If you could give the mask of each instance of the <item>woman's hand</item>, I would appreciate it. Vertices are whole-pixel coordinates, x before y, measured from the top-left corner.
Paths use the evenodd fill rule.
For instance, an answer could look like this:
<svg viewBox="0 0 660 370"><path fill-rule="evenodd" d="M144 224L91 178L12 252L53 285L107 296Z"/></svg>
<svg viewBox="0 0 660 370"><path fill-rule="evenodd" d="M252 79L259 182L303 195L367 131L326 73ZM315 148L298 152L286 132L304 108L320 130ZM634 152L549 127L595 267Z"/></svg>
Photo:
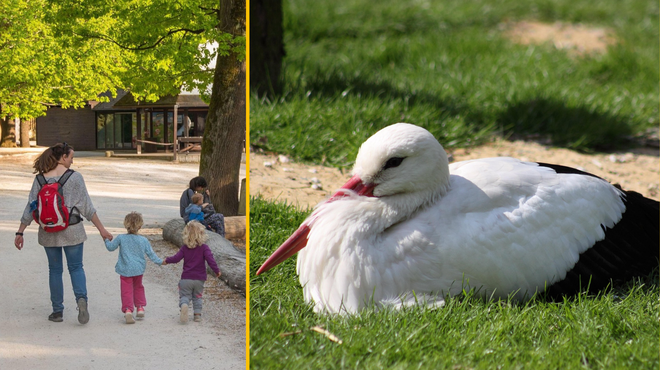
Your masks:
<svg viewBox="0 0 660 370"><path fill-rule="evenodd" d="M99 218L97 214L95 213L92 217L91 221L94 225L99 231L103 239L113 240L113 238L112 234L107 231L104 227Z"/></svg>
<svg viewBox="0 0 660 370"><path fill-rule="evenodd" d="M103 228L99 230L101 235L104 240L113 240L113 235L104 228Z"/></svg>
<svg viewBox="0 0 660 370"><path fill-rule="evenodd" d="M15 240L15 245L18 250L20 250L23 248L24 240L23 235L16 235Z"/></svg>
<svg viewBox="0 0 660 370"><path fill-rule="evenodd" d="M15 247L19 250L23 249L24 244L24 240L23 233L27 227L28 225L21 223L18 229L17 233L15 237L15 243L14 241Z"/></svg>

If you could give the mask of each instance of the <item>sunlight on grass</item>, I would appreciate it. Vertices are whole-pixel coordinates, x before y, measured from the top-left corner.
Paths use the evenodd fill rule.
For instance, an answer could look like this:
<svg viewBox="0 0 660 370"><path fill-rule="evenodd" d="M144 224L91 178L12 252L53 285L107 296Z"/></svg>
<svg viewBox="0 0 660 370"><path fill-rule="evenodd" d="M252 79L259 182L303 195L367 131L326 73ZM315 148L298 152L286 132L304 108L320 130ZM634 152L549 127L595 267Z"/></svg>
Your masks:
<svg viewBox="0 0 660 370"><path fill-rule="evenodd" d="M659 323L657 273L647 280L634 282L618 287L614 292L595 296L580 296L555 302L538 299L523 303L505 301L488 301L475 297L471 292L449 299L445 307L432 310L417 306L404 308L400 311L366 309L357 315L339 316L314 314L311 306L303 302L302 291L295 272L295 257L260 276L254 275L259 266L298 226L309 212L299 211L287 204L267 202L259 198L253 198L251 204L250 298L250 360L253 368L285 369L300 368L393 368L397 369L460 368L492 369L497 368L567 369L584 367L601 368L658 369L658 349ZM317 325L341 340L342 345L312 330Z"/></svg>
<svg viewBox="0 0 660 370"><path fill-rule="evenodd" d="M534 1L522 3L514 1L373 2L355 0L341 3L322 1L313 4L294 0L285 2L285 41L287 56L284 62L284 93L273 99L251 96L251 141L264 149L292 155L295 159L346 167L351 165L360 143L380 128L396 122L414 123L429 129L446 148L469 146L487 141L493 134L508 135L542 134L548 136L554 144L580 150L610 149L632 144L630 138L658 125L658 4L639 1L597 3L582 1ZM516 20L581 23L611 28L620 41L605 54L575 58L551 45L519 45L509 40L500 26Z"/></svg>

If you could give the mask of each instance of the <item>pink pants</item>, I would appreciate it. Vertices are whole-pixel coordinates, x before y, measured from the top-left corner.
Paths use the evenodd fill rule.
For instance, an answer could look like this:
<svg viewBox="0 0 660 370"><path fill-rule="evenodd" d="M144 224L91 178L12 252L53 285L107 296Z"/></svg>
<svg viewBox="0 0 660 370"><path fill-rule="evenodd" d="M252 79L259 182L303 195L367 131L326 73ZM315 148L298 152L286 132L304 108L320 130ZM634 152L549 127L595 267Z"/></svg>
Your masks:
<svg viewBox="0 0 660 370"><path fill-rule="evenodd" d="M121 290L122 312L130 311L133 312L135 307L146 306L146 299L144 287L142 283L143 275L130 277L120 276L121 282Z"/></svg>

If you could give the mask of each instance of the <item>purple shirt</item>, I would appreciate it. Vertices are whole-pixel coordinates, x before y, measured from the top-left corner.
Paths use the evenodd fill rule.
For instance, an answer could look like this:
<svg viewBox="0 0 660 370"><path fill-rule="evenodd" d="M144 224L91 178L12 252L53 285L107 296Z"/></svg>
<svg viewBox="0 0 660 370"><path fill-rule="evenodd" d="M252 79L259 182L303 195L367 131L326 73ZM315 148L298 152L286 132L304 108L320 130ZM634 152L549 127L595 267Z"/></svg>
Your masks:
<svg viewBox="0 0 660 370"><path fill-rule="evenodd" d="M168 257L165 261L169 264L175 264L184 259L183 271L180 279L200 280L205 281L207 276L205 262L207 262L211 268L216 274L220 271L210 249L205 243L195 248L191 249L184 244L174 256Z"/></svg>

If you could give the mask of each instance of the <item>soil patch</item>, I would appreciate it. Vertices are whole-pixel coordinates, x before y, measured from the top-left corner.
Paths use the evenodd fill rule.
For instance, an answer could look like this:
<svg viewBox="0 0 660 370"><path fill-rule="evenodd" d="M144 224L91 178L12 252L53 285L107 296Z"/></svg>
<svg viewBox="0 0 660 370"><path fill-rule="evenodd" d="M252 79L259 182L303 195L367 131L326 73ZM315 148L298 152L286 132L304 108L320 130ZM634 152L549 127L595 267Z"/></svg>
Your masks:
<svg viewBox="0 0 660 370"><path fill-rule="evenodd" d="M523 22L507 23L500 27L505 30L505 34L514 42L526 45L531 44L540 44L549 43L558 49L565 50L572 55L601 54L606 52L608 46L616 43L613 31L603 27L591 27L580 24L571 24L559 22L550 24L532 21L521 21Z"/></svg>
<svg viewBox="0 0 660 370"><path fill-rule="evenodd" d="M526 161L543 162L565 165L587 171L603 178L612 183L618 183L626 190L634 190L652 199L659 200L660 172L658 157L658 149L648 148L641 148L623 152L588 154L580 153L566 149L547 146L538 143L518 140L510 141L499 139L491 143L471 148L454 150L449 153L455 161L502 156L515 157ZM250 153L250 191L252 196L260 194L266 199L284 201L302 208L312 207L327 198L350 178L350 171L341 171L335 168L292 162L286 157L272 154L260 154Z"/></svg>

